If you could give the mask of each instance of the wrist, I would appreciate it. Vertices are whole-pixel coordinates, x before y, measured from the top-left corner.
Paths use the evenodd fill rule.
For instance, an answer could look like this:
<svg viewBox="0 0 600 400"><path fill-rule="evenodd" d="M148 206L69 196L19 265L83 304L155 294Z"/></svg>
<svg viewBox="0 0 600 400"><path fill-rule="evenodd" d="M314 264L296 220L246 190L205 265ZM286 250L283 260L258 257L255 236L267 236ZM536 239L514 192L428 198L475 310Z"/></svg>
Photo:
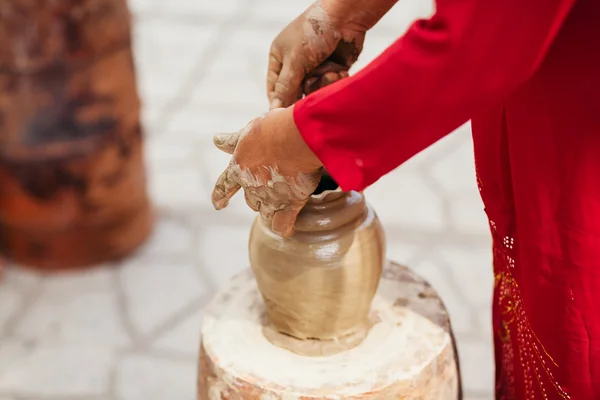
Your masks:
<svg viewBox="0 0 600 400"><path fill-rule="evenodd" d="M322 8L329 18L331 24L340 30L350 30L362 32L366 32L374 26L391 8L398 0L317 0L316 4Z"/></svg>
<svg viewBox="0 0 600 400"><path fill-rule="evenodd" d="M290 134L289 140L291 141L293 148L297 149L299 155L300 155L299 159L303 160L306 165L313 168L319 168L323 166L323 164L320 160L310 148L306 142L295 121L294 110L294 104L284 111L288 114L286 119L288 120L290 125L288 131Z"/></svg>

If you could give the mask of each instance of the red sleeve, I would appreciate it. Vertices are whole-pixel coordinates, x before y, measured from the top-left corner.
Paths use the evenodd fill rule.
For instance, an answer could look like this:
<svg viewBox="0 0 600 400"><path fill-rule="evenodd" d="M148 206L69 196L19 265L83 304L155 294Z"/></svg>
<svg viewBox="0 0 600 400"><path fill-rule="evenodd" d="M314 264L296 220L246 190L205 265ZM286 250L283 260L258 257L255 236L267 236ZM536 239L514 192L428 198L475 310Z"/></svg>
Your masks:
<svg viewBox="0 0 600 400"><path fill-rule="evenodd" d="M294 119L305 141L344 190L362 190L390 171L469 120L482 106L501 99L532 75L544 56L575 0L437 0L437 13L430 19L416 21L405 34L369 65L354 76L324 88L298 102L294 109Z"/></svg>

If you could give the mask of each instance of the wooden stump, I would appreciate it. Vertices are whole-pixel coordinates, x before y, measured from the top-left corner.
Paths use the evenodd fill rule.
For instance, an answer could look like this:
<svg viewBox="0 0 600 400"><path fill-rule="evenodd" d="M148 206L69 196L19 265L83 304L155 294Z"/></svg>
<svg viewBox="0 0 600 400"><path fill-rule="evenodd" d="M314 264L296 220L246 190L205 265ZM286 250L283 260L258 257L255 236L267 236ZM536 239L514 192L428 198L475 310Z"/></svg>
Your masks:
<svg viewBox="0 0 600 400"><path fill-rule="evenodd" d="M364 341L352 349L329 356L303 356L274 345L263 333L266 322L262 300L251 272L246 271L234 277L228 285L222 289L205 310L201 339L198 391L198 400L288 400L333 399L387 400L410 399L455 400L460 397L460 376L453 338L446 310L434 290L423 280L405 267L390 262L386 268L372 307L373 325ZM307 350L319 344L304 340Z"/></svg>
<svg viewBox="0 0 600 400"><path fill-rule="evenodd" d="M140 110L131 45L129 14L124 0L23 0L7 2L0 11L0 251L18 263L47 270L87 266L125 256L145 240L152 228L152 213L146 190Z"/></svg>

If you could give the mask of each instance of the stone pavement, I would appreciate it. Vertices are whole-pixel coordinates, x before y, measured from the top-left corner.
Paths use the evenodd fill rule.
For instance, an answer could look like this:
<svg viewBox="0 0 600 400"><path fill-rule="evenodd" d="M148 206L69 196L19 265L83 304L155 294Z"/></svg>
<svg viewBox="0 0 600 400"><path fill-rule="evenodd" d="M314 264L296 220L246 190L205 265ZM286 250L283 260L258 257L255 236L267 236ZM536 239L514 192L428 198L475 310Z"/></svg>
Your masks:
<svg viewBox="0 0 600 400"><path fill-rule="evenodd" d="M244 205L242 196L237 196L227 211L214 212L209 199L213 183L227 163L229 158L212 148L211 134L236 129L267 109L264 85L268 46L277 32L308 5L309 0L130 0L135 16L136 49L140 88L145 104L144 119L147 132L147 159L152 194L160 219L152 240L133 257L117 266L105 266L80 274L43 277L10 267L0 288L0 400L191 400L195 399L196 359L202 306L233 273L247 266L247 239L253 215ZM464 127L390 174L367 191L368 198L380 215L388 236L388 256L412 267L432 283L448 306L457 336L468 400L492 399L493 372L489 307L492 287L490 240L475 182L469 126ZM369 35L359 67L364 65L395 39L415 17L431 13L430 1L402 0Z"/></svg>

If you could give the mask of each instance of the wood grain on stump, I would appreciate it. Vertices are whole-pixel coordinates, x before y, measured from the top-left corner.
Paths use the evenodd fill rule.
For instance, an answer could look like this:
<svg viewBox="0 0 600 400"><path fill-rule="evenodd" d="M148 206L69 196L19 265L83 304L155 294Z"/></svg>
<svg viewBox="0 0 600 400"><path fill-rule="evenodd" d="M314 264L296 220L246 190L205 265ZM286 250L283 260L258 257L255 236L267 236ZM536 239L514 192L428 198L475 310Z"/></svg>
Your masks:
<svg viewBox="0 0 600 400"><path fill-rule="evenodd" d="M0 251L20 264L48 270L87 266L125 256L145 240L152 227L152 213L146 191L140 106L130 39L129 14L124 0L24 0L8 2L0 11Z"/></svg>
<svg viewBox="0 0 600 400"><path fill-rule="evenodd" d="M364 341L352 349L329 356L303 356L276 346L263 335L263 328L266 323L262 301L251 272L246 271L234 277L228 285L222 289L205 310L201 338L198 390L198 400L295 400L338 399L385 400L410 399L455 400L460 396L460 378L451 329L445 308L434 290L424 281L405 267L391 263L386 268L372 307L373 325Z"/></svg>

